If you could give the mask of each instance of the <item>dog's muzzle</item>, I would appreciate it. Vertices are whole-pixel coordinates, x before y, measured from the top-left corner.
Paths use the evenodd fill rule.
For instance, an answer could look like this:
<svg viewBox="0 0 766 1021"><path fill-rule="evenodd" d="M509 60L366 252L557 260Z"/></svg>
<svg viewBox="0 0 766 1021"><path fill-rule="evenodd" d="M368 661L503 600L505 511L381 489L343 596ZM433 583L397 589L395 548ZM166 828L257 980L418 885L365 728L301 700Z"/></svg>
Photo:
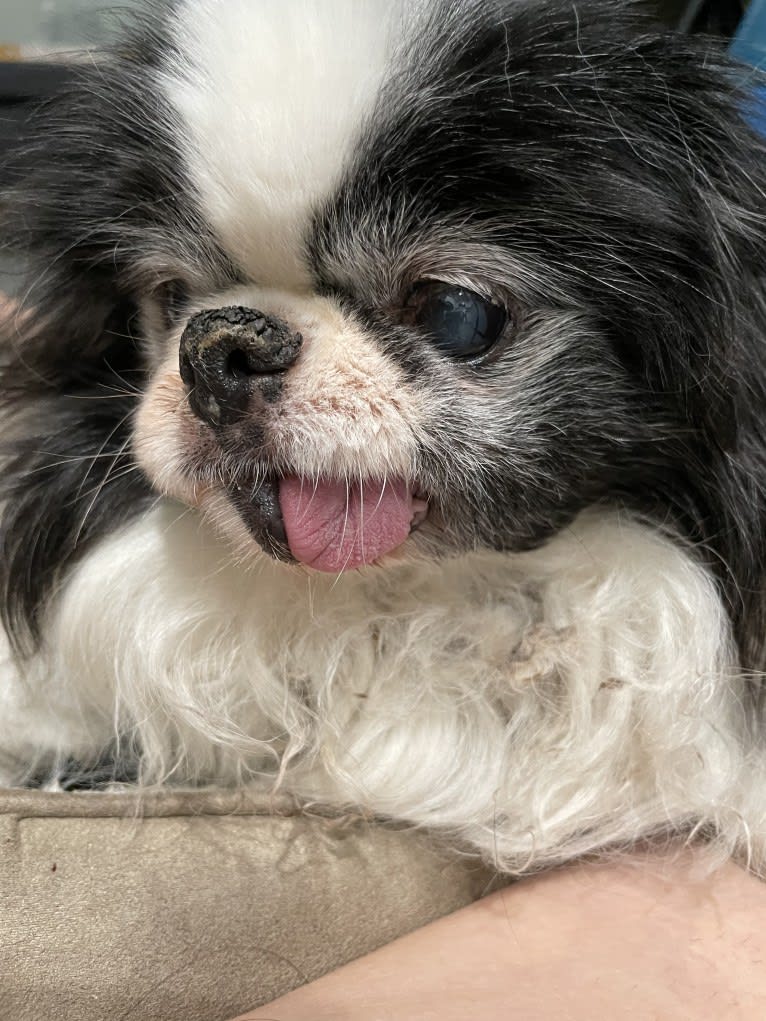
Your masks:
<svg viewBox="0 0 766 1021"><path fill-rule="evenodd" d="M189 320L180 339L180 375L188 390L188 401L194 416L215 430L215 440L222 454L217 474L230 502L254 540L272 557L333 574L370 564L400 547L426 517L428 503L413 480L387 476L356 480L318 473L314 478L299 474L282 461L277 468L268 458L269 426L289 370L301 352L304 339L283 321L251 308L233 306L199 312Z"/></svg>

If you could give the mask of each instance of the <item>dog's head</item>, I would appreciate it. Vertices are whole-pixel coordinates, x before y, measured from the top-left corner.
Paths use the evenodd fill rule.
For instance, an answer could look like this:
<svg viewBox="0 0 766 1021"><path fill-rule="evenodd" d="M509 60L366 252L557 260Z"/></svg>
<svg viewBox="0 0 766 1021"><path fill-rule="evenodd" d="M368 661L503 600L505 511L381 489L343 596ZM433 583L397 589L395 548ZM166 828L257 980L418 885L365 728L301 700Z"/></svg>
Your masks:
<svg viewBox="0 0 766 1021"><path fill-rule="evenodd" d="M31 266L27 318L12 323L6 387L17 416L6 513L6 612L33 622L52 579L78 550L161 493L209 514L242 556L269 554L327 571L476 549L517 550L537 545L589 504L607 499L669 517L693 539L705 539L742 513L725 465L749 428L741 397L762 370L751 363L762 314L754 283L762 257L760 148L740 115L732 74L714 50L653 31L613 4L506 3L499 0L421 4L184 0L128 38L98 66L83 69L70 94L43 116L10 212Z"/></svg>

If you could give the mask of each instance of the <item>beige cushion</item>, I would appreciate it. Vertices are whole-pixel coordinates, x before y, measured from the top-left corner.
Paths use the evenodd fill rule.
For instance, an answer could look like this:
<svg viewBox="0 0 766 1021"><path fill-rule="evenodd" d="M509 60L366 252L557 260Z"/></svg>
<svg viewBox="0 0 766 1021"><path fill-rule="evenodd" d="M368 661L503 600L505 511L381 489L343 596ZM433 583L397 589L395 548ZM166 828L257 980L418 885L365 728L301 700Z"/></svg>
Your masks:
<svg viewBox="0 0 766 1021"><path fill-rule="evenodd" d="M0 791L0 1020L7 1021L222 1021L269 1000L480 896L489 888L491 877L473 864L450 858L425 835L354 820L302 815L288 803L232 792L159 793L138 799L135 794Z"/></svg>

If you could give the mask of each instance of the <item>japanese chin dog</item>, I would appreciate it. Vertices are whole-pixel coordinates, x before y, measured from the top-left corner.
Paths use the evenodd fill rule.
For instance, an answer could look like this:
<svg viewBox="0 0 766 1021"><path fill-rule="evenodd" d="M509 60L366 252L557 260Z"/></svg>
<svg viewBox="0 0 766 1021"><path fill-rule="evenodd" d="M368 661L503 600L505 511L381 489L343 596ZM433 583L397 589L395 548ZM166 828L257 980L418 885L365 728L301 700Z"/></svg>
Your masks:
<svg viewBox="0 0 766 1021"><path fill-rule="evenodd" d="M652 838L704 839L759 868L766 859L766 596L766 149L753 129L741 72L711 43L658 31L630 6L599 0L181 0L144 15L108 53L80 66L68 90L34 117L4 204L4 235L28 277L3 330L1 607L6 637L0 672L0 770L4 784L257 785L313 804L429 828L511 874Z"/></svg>

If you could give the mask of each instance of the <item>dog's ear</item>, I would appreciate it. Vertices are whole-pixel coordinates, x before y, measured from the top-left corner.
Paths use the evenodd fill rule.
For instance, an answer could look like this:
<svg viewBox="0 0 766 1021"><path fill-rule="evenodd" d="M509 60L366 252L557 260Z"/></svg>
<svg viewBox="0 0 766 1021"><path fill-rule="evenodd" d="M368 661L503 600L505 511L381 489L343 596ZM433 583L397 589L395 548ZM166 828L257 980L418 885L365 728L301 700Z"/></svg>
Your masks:
<svg viewBox="0 0 766 1021"><path fill-rule="evenodd" d="M0 200L3 244L24 269L17 312L6 320L0 358L0 411L3 416L3 470L0 479L0 611L17 646L35 644L48 595L59 576L88 547L144 506L149 487L132 460L130 445L132 420L144 383L137 308L171 268L193 271L209 285L234 273L198 209L195 192L183 170L183 129L158 84L163 63L174 52L167 5L145 5L134 25L126 27L116 48L93 62L76 66L61 93L28 120L25 139L5 171L12 183Z"/></svg>
<svg viewBox="0 0 766 1021"><path fill-rule="evenodd" d="M705 138L691 138L703 153L698 163L696 209L685 236L689 239L684 287L678 291L678 335L667 340L664 369L668 387L680 393L695 442L689 444L687 523L718 576L729 608L744 667L760 670L766 668L766 427L766 295L763 272L766 261L766 235L762 227L765 189L766 145L740 115L746 100L740 96L740 111L729 96L719 119L708 111L708 120L699 119Z"/></svg>
<svg viewBox="0 0 766 1021"><path fill-rule="evenodd" d="M136 306L114 222L126 210L120 164L129 158L116 149L110 157L104 147L111 131L115 147L118 141L113 115L103 113L103 85L92 89L84 72L68 93L32 118L28 128L30 137L5 170L13 180L0 205L7 260L17 262L17 297L0 318L0 459L0 616L18 653L32 651L39 642L48 599L57 582L85 550L142 508L149 496L148 485L135 466L130 448L131 422L143 382ZM125 224L126 243L139 224Z"/></svg>
<svg viewBox="0 0 766 1021"><path fill-rule="evenodd" d="M79 291L74 283L67 301L50 291L41 308L13 308L0 326L3 361L0 379L2 425L0 495L0 616L17 653L32 652L40 641L48 597L60 578L89 547L145 507L151 491L134 462L131 447L131 423L142 381L134 335L135 310L129 301L113 305L96 289Z"/></svg>

